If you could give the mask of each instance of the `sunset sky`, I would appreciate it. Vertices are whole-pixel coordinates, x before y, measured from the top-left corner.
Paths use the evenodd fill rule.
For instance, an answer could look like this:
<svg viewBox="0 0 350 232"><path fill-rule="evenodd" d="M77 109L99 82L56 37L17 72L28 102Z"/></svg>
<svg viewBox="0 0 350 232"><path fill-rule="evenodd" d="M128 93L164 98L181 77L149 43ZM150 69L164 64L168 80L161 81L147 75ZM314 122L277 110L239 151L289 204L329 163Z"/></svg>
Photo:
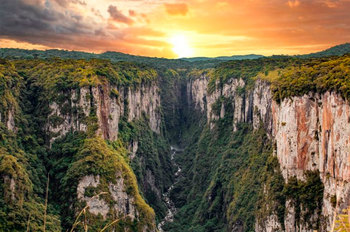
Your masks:
<svg viewBox="0 0 350 232"><path fill-rule="evenodd" d="M334 45L350 41L350 0L218 0L114 0L0 0L0 47L10 47L44 49L54 48L92 52L117 51L138 55L174 58L185 56L217 56L255 53L264 55L281 54L302 54L322 50Z"/></svg>

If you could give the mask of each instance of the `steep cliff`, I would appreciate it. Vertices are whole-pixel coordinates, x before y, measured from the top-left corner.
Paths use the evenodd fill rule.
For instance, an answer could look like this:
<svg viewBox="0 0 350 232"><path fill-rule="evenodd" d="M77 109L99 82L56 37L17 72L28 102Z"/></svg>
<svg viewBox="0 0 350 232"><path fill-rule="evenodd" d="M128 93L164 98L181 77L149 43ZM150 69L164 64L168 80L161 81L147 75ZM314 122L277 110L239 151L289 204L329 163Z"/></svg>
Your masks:
<svg viewBox="0 0 350 232"><path fill-rule="evenodd" d="M278 161L278 166L273 166L275 171L263 173L265 183L262 187L262 201L256 202L259 206L256 215L255 231L277 231L281 230L292 231L310 231L317 229L324 231L331 230L334 218L334 214L339 212L350 204L349 179L349 149L348 145L350 136L349 129L349 102L345 100L341 92L330 92L324 87L320 93L310 92L305 94L298 92L294 94L285 88L294 88L292 87L280 87L281 80L285 81L289 77L279 73L279 84L273 79L251 75L251 78L234 77L228 78L224 81L215 77L215 71L198 74L188 82L187 93L189 99L195 107L206 115L207 124L214 135L218 127L224 130L221 126L223 119L232 124L232 133L236 133L242 123L248 123L257 131L261 126L269 137L270 143L274 149L270 159L275 156ZM318 63L317 69L322 65L334 70L333 74L340 72L338 65L347 62L346 58L341 61L330 62L324 65ZM298 88L313 90L312 83L320 83L309 72L311 83L304 83ZM278 186L271 182L271 178L277 178L274 182L283 180ZM270 198L265 195L274 195L277 187L281 193ZM222 208L222 212L229 214L229 209ZM287 92L290 96L281 100L280 96L287 96ZM249 230L246 225L242 225L243 230ZM305 68L304 72L308 72L312 69ZM323 79L320 73L317 78ZM267 168L271 164L265 163ZM229 230L238 228L234 226ZM225 219L230 223L230 218ZM284 82L286 86L291 84Z"/></svg>
<svg viewBox="0 0 350 232"><path fill-rule="evenodd" d="M1 118L4 135L14 137L13 133L18 133L24 139L33 139L28 141L18 140L18 146L3 137L1 177L5 183L3 187L9 200L15 201L17 192L21 202L26 202L27 191L44 195L45 177L42 176L47 168L50 177L50 189L56 189L49 196L49 207L60 203L63 228L71 228L74 224L74 219L83 220L78 216L81 209L87 219L83 225L97 231L107 224L119 218L126 223L124 229L143 231L155 231L155 213L145 202L140 193L144 193L146 198L152 196L149 201L157 210L159 216L166 210L160 196L170 183L171 175L169 148L161 132L160 94L156 71L147 67L141 67L126 63L113 64L103 61L65 61L61 60L43 61L34 60L26 62L5 62L2 78L2 86ZM150 144L145 138L144 133L163 144ZM40 220L35 216L26 215L30 212L23 211L23 219ZM34 159L30 152L38 153L42 162ZM20 231L26 220L15 225ZM6 157L13 152L19 152L24 154ZM40 169L41 181L35 175ZM113 223L112 228L120 227L119 223ZM32 167L28 167L27 159L31 161ZM29 188L26 192L18 186ZM31 144L37 144L36 151ZM30 189L33 182L34 192ZM43 202L42 198L38 198L38 202ZM16 146L26 151L19 151ZM35 133L36 137L28 137ZM133 172L137 174L138 182ZM33 177L31 170L35 170ZM139 192L138 183L141 188ZM13 166L9 161L14 162Z"/></svg>
<svg viewBox="0 0 350 232"><path fill-rule="evenodd" d="M312 93L290 99L283 100L279 106L275 101L272 108L273 116L273 133L276 143L276 154L280 163L283 176L286 180L295 176L299 179L305 179L304 175L306 171L319 171L321 180L324 186L324 190L321 215L324 217L324 229L328 231L331 230L335 209L339 210L348 206L350 202L350 188L349 184L350 172L349 160L350 156L348 152L350 135L349 126L349 103L336 93L327 92L321 95ZM286 220L286 231L292 231L295 227L295 221L291 220Z"/></svg>

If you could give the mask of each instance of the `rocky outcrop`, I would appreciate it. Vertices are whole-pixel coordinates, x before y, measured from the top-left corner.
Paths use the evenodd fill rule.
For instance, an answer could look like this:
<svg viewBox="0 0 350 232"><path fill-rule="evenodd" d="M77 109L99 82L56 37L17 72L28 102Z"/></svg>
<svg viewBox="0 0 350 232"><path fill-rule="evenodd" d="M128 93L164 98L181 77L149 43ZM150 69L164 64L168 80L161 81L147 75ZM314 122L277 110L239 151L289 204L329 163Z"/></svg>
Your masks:
<svg viewBox="0 0 350 232"><path fill-rule="evenodd" d="M127 97L128 105L128 120L131 121L134 119L137 119L141 117L144 112L149 118L149 123L151 130L159 134L160 132L160 126L161 122L160 113L160 90L156 84L152 84L150 85L141 85L140 88L133 89L129 89Z"/></svg>
<svg viewBox="0 0 350 232"><path fill-rule="evenodd" d="M261 224L257 221L255 225L255 231L276 232L274 231L283 231L281 225L281 224L278 219L277 215L273 214L272 214L270 215L269 215L265 218L264 219L263 223ZM292 214L287 214L293 216L294 216L293 212ZM285 220L290 220L290 218L286 217L289 218Z"/></svg>
<svg viewBox="0 0 350 232"><path fill-rule="evenodd" d="M85 192L88 187L97 188L100 184L100 176L86 176L82 178L79 182L77 189L77 196L80 201L84 201L88 207L87 210L91 213L97 216L101 214L105 220L108 214L112 208L117 217L120 217L128 215L132 220L139 214L135 207L135 199L126 193L127 186L125 186L121 173L116 174L116 179L115 183L109 183L108 188L110 192L102 192L92 196L85 196ZM103 195L109 195L113 200L114 204L109 204L103 199Z"/></svg>
<svg viewBox="0 0 350 232"><path fill-rule="evenodd" d="M100 183L100 176L95 176L89 175L91 176L86 176L82 178L79 182L77 189L77 196L78 200L83 201L85 202L88 207L87 210L91 213L97 216L101 214L105 220L106 218L108 213L110 209L109 206L104 199L100 199L99 194L98 194L91 196L85 196L85 192L88 187L90 187L97 188L97 187Z"/></svg>
<svg viewBox="0 0 350 232"><path fill-rule="evenodd" d="M98 189L101 183L100 177L99 175L95 176L92 175L86 176L80 179L77 189L77 197L80 202L85 202L87 207L86 210L92 214L96 216L101 215L105 220L113 214L113 221L119 218L128 217L132 221L139 218L140 213L137 209L136 200L128 191L129 186L126 185L124 179L122 172L117 172L115 177L115 181L108 183L108 191L96 193L92 195L88 193L86 193L88 188ZM140 231L155 231L146 225L145 224Z"/></svg>
<svg viewBox="0 0 350 232"><path fill-rule="evenodd" d="M207 92L208 77L202 76L189 82L187 87L189 100L196 109L202 111L207 117L208 124L213 128L216 120L225 117L227 110L223 100L218 111L213 110L213 106L221 98L227 99L232 106L233 127L235 131L237 123L244 122L252 123L255 129L262 125L275 143L275 154L278 158L282 174L286 182L291 177L296 177L302 181L305 177L306 171L319 171L321 179L324 185L324 191L322 211L323 222L322 229L329 231L333 222L333 217L337 207L338 211L350 205L350 104L335 93L328 92L321 95L311 93L303 96L298 96L283 100L280 104L273 100L269 84L262 80L257 80L253 86L249 86L241 79L232 79L212 93ZM286 231L312 231L307 224L296 225L294 205L287 200L284 226ZM278 221L276 215L271 215L265 218L263 225L256 225L256 231L278 231L282 227Z"/></svg>
<svg viewBox="0 0 350 232"><path fill-rule="evenodd" d="M8 112L7 120L6 125L8 130L13 131L15 130L15 123L14 119L15 113L13 108L11 108Z"/></svg>
<svg viewBox="0 0 350 232"><path fill-rule="evenodd" d="M208 94L207 93L207 87L209 79L209 77L205 75L201 75L200 77L193 79L189 80L187 83L187 92L186 90L187 96L187 101L189 104L189 106L193 106L197 109L204 112L206 111L207 104L206 99Z"/></svg>
<svg viewBox="0 0 350 232"><path fill-rule="evenodd" d="M13 107L8 110L2 113L1 111L0 114L0 123L3 122L7 129L7 130L11 131L15 131L15 112Z"/></svg>
<svg viewBox="0 0 350 232"><path fill-rule="evenodd" d="M16 188L16 184L14 178L8 176L4 176L3 179L4 185L9 187L6 189L9 193L10 194L6 194L6 191L4 195L5 200L6 198L10 198L12 200L10 201L15 201ZM9 195L9 197L5 196L8 195Z"/></svg>
<svg viewBox="0 0 350 232"><path fill-rule="evenodd" d="M141 118L143 114L149 119L149 125L152 130L159 134L161 121L160 110L160 96L158 87L156 83L145 83L135 87L118 87L107 84L94 87L83 87L77 90L72 90L66 95L67 99L61 104L54 102L50 104L51 113L49 119L48 130L52 137L51 142L70 131L86 131L88 123L87 119L95 109L98 123L98 128L97 133L102 134L105 139L113 140L117 139L119 130L118 126L121 118L126 117L128 121Z"/></svg>

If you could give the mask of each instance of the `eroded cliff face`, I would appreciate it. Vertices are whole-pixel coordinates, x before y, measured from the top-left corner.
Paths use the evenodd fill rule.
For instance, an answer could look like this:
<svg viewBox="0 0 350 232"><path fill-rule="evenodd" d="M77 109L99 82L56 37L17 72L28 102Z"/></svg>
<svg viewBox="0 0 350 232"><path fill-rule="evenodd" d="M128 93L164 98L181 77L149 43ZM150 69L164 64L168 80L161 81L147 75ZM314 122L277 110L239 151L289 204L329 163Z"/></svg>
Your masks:
<svg viewBox="0 0 350 232"><path fill-rule="evenodd" d="M96 109L96 114L98 121L98 128L97 133L100 133L105 139L112 140L116 140L118 136L120 119L125 116L129 122L135 119L140 119L143 113L149 118L149 125L152 130L159 134L160 132L161 117L159 109L160 107L160 97L157 83L141 84L135 87L118 87L107 84L94 87L84 87L77 90L71 90L64 102L59 105L56 101L50 104L51 113L50 115L51 121L56 119L58 123L49 123L48 130L52 137L51 142L64 135L71 130L76 131L87 131L87 119L92 111ZM68 112L64 108L69 108Z"/></svg>
<svg viewBox="0 0 350 232"><path fill-rule="evenodd" d="M284 100L279 104L273 100L269 84L262 80L256 80L254 86L249 86L241 79L233 79L209 94L207 88L209 77L201 76L188 82L188 97L194 107L207 115L207 121L212 129L215 125L215 121L225 116L227 109L227 100L232 105L233 127L235 132L237 123L244 122L252 123L255 129L262 124L275 145L274 153L278 159L282 174L286 183L292 176L304 181L306 171L319 171L324 188L320 228L324 231L330 231L335 211L339 211L350 204L350 155L349 151L350 133L350 104L335 93L328 92L322 95L311 94ZM256 231L278 231L283 228L287 231L312 231L311 226L315 224L319 215L312 215L307 222L300 222L296 220L296 209L292 199L287 199L284 223L283 227L275 214L267 216L256 224Z"/></svg>
<svg viewBox="0 0 350 232"><path fill-rule="evenodd" d="M4 123L5 127L6 125L7 130L12 131L12 132L15 131L15 111L13 107L12 107L6 111L2 113L0 111L0 122Z"/></svg>
<svg viewBox="0 0 350 232"><path fill-rule="evenodd" d="M327 232L331 229L335 208L331 201L332 197L336 200L336 204L339 209L347 207L350 202L350 155L349 151L350 129L349 125L350 113L350 107L349 103L336 94L328 92L320 96L316 94L310 94L290 99L286 99L279 105L273 102L273 133L276 143L276 154L280 162L282 173L285 179L295 176L303 180L305 171L310 170L316 170L320 172L320 176L324 185L324 190L322 214L325 218ZM286 227L290 232L293 228L293 219L286 221Z"/></svg>
<svg viewBox="0 0 350 232"><path fill-rule="evenodd" d="M83 177L80 181L78 185L77 192L77 197L79 201L85 202L88 208L87 209L90 213L97 216L101 215L105 221L108 217L108 214L113 215L116 219L120 218L127 217L133 221L138 218L141 213L137 209L135 197L129 195L127 191L128 187L124 182L123 175L121 172L116 172L116 179L115 183L108 183L108 191L104 192L99 195L89 196L87 192L89 188L97 188L101 183L99 175L95 176L91 175ZM144 225L140 231L154 231L146 225ZM106 196L110 197L113 201L107 202L103 197Z"/></svg>
<svg viewBox="0 0 350 232"><path fill-rule="evenodd" d="M214 104L222 97L229 100L232 105L233 115L233 125L234 131L237 130L237 123L248 122L253 124L254 128L258 128L261 121L270 134L272 131L271 111L272 103L272 96L267 82L261 80L257 80L253 88L246 89L246 84L243 79L231 79L230 82L224 84L222 88L216 88L213 92L209 94L207 89L209 77L202 74L202 76L189 82L187 88L188 100L196 109L201 111L206 114L207 122L212 129L215 125L215 121L220 118L224 118L227 110L224 101L220 102L219 111L216 112L212 109Z"/></svg>
<svg viewBox="0 0 350 232"><path fill-rule="evenodd" d="M187 97L187 102L191 105L192 105L197 109L201 110L202 112L206 112L207 102L206 97L207 99L207 88L209 77L205 75L201 75L201 76L195 79L190 79L187 84L187 91L186 89Z"/></svg>
<svg viewBox="0 0 350 232"><path fill-rule="evenodd" d="M57 139L64 136L69 132L80 131L89 132L89 128L96 123L95 133L107 140L113 141L117 140L119 131L119 123L123 120L129 122L142 118L147 120L148 125L151 130L157 134L160 134L161 117L160 112L160 96L158 86L156 82L146 83L131 87L119 87L108 84L101 85L94 87L83 87L77 90L71 90L63 95L67 96L64 101L52 102L50 106L51 111L47 128L51 136L50 145ZM85 202L88 207L87 211L96 216L101 215L105 221L113 214L115 218L126 216L132 221L139 218L139 213L136 206L135 199L128 191L129 186L125 186L124 173L117 173L114 179L107 183L101 183L100 176L83 176L79 181L77 189L77 199L81 202ZM99 189L101 184L108 184L108 192L105 193L112 200L109 203L103 200L103 196L92 196L86 195L86 189L91 188ZM148 170L148 177L145 182L145 188L152 188L157 194L159 199L161 199L161 190L154 186L154 173ZM130 154L129 158L133 160L137 155L139 145L139 141L134 140L127 144ZM146 226L141 231L154 231L154 228Z"/></svg>

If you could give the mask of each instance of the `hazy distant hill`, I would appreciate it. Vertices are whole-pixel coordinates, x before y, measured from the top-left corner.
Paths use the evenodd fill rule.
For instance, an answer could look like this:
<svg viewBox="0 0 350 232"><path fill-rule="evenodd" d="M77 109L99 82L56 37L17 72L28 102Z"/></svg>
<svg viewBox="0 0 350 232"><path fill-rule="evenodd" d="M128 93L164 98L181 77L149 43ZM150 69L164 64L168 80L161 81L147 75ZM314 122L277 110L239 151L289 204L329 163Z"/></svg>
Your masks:
<svg viewBox="0 0 350 232"><path fill-rule="evenodd" d="M199 67L203 68L208 67L212 67L225 61L240 60L249 60L261 58L265 56L254 54L227 56L221 56L213 58L209 57L199 57L175 59L171 59L151 57L131 55L119 52L113 52L109 51L100 54L84 52L53 49L42 51L44 50L30 50L10 48L0 48L0 58L19 59L29 59L38 58L45 59L58 57L64 59L107 59L113 62L122 61L141 63L165 68L170 67L176 68L191 67L195 63ZM344 43L319 52L295 56L300 58L321 57L326 56L343 55L350 52L350 43Z"/></svg>
<svg viewBox="0 0 350 232"><path fill-rule="evenodd" d="M44 50L32 50L9 48L0 48L0 58L17 59L31 59L38 58L43 59L54 58L58 57L64 59L107 59L113 62L123 61L140 63L150 65L159 68L163 67L164 68L172 67L173 68L189 68L195 65L200 68L205 68L214 67L215 65L224 61L237 60L256 59L264 56L259 55L244 55L228 57L223 57L225 56L215 58L201 57L190 58L176 59L172 59L152 57L140 56L133 55L117 52L108 51L100 54L84 52L63 50L53 49L42 51Z"/></svg>
<svg viewBox="0 0 350 232"><path fill-rule="evenodd" d="M169 60L164 58L156 58L141 56L137 56L123 53L119 52L110 52L110 51L100 54L84 52L53 49L42 51L44 50L28 50L24 49L6 48L2 48L0 51L0 57L5 58L19 59L26 58L42 58L42 59L58 57L62 58L81 59L91 59L95 58L102 59L109 59L112 61L138 61L146 59L149 60L155 59L158 60Z"/></svg>
<svg viewBox="0 0 350 232"><path fill-rule="evenodd" d="M345 54L350 53L350 43L346 43L338 45L335 46L319 52L302 55L297 56L299 57L306 58L316 57L333 56L340 56Z"/></svg>
<svg viewBox="0 0 350 232"><path fill-rule="evenodd" d="M245 55L224 56L214 57L195 57L191 58L171 59L151 57L141 56L132 55L119 52L115 52L109 51L99 54L84 52L63 50L53 49L42 51L44 50L32 50L9 48L0 48L0 57L5 58L10 58L14 59L23 58L51 58L56 57L78 59L89 59L96 58L105 59L109 59L113 61L144 61L145 59L150 60L160 60L167 61L171 60L186 61L194 62L197 61L220 60L236 60L255 59L263 57L265 56L253 54Z"/></svg>
<svg viewBox="0 0 350 232"><path fill-rule="evenodd" d="M252 59L256 59L264 57L263 55L250 54L248 55L238 55L228 56L210 57L201 57L185 58L181 58L181 60L191 61L191 62L195 61L199 61L216 60L214 59L219 60L227 61L232 60L241 60Z"/></svg>
<svg viewBox="0 0 350 232"><path fill-rule="evenodd" d="M182 60L176 59L157 58L153 57L137 56L123 53L119 52L113 52L109 51L101 54L73 51L53 49L42 51L44 50L31 50L8 48L2 48L0 51L0 58L17 59L29 59L38 58L43 59L54 58L58 57L64 59L107 59L113 61L111 62L123 61L140 63L160 67L185 67L190 65L190 62Z"/></svg>

